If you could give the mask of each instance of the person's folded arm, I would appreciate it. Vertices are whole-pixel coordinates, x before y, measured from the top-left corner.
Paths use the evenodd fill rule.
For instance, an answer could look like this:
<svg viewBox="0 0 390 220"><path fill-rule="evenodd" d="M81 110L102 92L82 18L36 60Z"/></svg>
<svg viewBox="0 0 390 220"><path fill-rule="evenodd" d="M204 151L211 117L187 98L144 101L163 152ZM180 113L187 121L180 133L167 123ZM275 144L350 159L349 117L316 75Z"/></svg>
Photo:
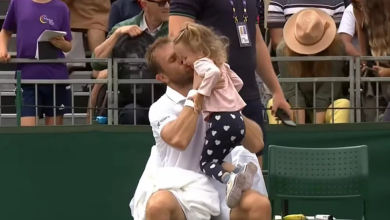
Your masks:
<svg viewBox="0 0 390 220"><path fill-rule="evenodd" d="M242 143L245 148L252 153L256 153L255 154L259 152L264 148L263 135L262 129L260 127L257 123L243 116L243 117L245 124L245 130L246 130L244 139L243 139Z"/></svg>
<svg viewBox="0 0 390 220"><path fill-rule="evenodd" d="M194 63L194 69L196 73L203 77L203 79L198 89L198 93L203 95L207 97L210 96L214 88L220 80L221 78L221 72L219 68L210 60L206 58L202 58Z"/></svg>
<svg viewBox="0 0 390 220"><path fill-rule="evenodd" d="M197 125L199 114L195 113L193 108L186 105L178 116L173 110L174 109L168 110L162 109L158 106L152 105L149 114L149 118L153 131L158 133L161 137L164 142L176 149L184 151L190 143L195 133Z"/></svg>
<svg viewBox="0 0 390 220"><path fill-rule="evenodd" d="M92 58L106 58L110 57L113 49L115 45L122 35L122 33L120 33L119 28L123 26L122 22L120 22L112 28L108 35L108 37L103 43L96 47L92 54ZM92 62L91 65L92 69L96 71L103 71L101 70L107 69L107 63L105 62Z"/></svg>

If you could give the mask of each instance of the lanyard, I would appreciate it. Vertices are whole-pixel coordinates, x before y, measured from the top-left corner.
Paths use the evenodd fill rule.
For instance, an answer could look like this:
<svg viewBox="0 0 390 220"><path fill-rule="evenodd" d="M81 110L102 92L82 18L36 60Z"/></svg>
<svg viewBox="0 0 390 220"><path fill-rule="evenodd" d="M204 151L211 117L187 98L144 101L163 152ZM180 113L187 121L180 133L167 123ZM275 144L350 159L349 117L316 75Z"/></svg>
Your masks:
<svg viewBox="0 0 390 220"><path fill-rule="evenodd" d="M233 17L235 21L236 24L238 22L238 18L235 7L233 1L234 0L229 0L232 6L233 12ZM245 24L247 22L248 14L247 16L246 4L246 0L242 0L243 4L243 8L244 12L243 16Z"/></svg>

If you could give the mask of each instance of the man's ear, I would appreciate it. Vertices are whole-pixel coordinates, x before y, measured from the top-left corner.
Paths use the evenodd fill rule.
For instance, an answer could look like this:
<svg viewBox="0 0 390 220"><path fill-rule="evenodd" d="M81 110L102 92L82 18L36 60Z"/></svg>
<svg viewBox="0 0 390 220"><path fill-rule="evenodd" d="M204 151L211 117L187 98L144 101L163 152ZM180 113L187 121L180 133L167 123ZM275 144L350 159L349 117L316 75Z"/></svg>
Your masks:
<svg viewBox="0 0 390 220"><path fill-rule="evenodd" d="M157 74L156 76L156 80L157 80L163 83L167 84L169 81L167 77L163 74Z"/></svg>
<svg viewBox="0 0 390 220"><path fill-rule="evenodd" d="M143 10L144 8L145 10L146 4L145 0L139 0L140 4Z"/></svg>

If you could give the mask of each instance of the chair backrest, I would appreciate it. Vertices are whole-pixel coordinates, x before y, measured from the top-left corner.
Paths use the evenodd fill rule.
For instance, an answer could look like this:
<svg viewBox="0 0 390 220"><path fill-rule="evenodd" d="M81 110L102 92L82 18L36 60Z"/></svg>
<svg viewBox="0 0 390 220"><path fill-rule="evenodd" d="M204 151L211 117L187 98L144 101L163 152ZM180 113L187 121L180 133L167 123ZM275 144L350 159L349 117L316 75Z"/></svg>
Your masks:
<svg viewBox="0 0 390 220"><path fill-rule="evenodd" d="M269 192L269 197L271 200L278 199L288 200L289 199L355 199L364 200L367 193L368 181L368 151L367 146L359 146L335 148L301 148L277 146L271 145L269 149L269 182L268 186Z"/></svg>

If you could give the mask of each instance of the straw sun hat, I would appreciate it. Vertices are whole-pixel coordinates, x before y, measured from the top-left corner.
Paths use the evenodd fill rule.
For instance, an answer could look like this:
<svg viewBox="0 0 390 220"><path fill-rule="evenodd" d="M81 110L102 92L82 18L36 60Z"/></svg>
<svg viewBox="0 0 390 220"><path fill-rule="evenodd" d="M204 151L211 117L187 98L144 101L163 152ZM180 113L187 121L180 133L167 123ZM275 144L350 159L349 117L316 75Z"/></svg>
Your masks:
<svg viewBox="0 0 390 220"><path fill-rule="evenodd" d="M325 12L319 9L312 8L299 11L289 18L284 27L283 32L284 39L287 46L293 51L300 54L311 55L318 53L326 49L333 41L335 37L337 32L335 23L332 17Z"/></svg>

